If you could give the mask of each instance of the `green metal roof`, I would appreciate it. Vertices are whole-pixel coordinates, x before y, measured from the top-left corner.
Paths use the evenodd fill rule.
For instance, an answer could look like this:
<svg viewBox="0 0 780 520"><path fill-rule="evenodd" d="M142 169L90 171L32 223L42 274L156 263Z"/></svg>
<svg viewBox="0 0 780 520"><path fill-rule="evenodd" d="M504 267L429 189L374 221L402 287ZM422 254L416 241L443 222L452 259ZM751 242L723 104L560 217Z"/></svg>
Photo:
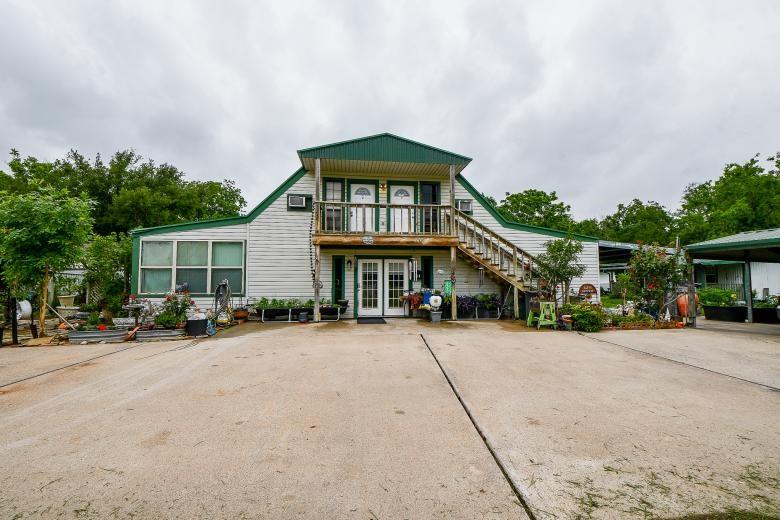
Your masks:
<svg viewBox="0 0 780 520"><path fill-rule="evenodd" d="M684 248L692 257L725 260L749 259L753 261L780 262L780 228L750 231L691 244Z"/></svg>
<svg viewBox="0 0 780 520"><path fill-rule="evenodd" d="M416 169L423 173L427 172L425 168L415 167L415 165L430 165L429 173L440 173L446 171L452 163L458 173L471 162L471 158L389 133L383 133L356 139L302 149L297 152L303 166L308 170L313 170L314 158L323 160L322 170L335 171L356 171L371 172L376 164L381 163L383 169L394 167L387 163L401 163L404 169Z"/></svg>

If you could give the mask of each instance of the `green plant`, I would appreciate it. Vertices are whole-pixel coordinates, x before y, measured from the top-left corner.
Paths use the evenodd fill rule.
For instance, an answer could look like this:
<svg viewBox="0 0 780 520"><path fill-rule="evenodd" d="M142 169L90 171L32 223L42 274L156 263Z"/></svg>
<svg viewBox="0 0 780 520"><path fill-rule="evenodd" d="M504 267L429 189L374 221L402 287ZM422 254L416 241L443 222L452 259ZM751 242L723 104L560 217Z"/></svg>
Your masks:
<svg viewBox="0 0 780 520"><path fill-rule="evenodd" d="M90 215L91 201L70 196L66 191L48 187L36 189L28 193L13 195L3 192L0 196L0 257L3 263L4 278L11 284L34 286L38 288L39 330L44 333L49 280L53 274L70 267L82 258L85 245L90 235L93 221Z"/></svg>
<svg viewBox="0 0 780 520"><path fill-rule="evenodd" d="M753 308L773 308L777 307L779 303L778 300L778 296L770 296L763 300L753 298Z"/></svg>
<svg viewBox="0 0 780 520"><path fill-rule="evenodd" d="M585 265L578 262L578 257L583 251L583 243L570 237L546 242L545 251L537 256L535 263L542 279L548 282L548 286L555 296L558 285L561 285L563 302L568 304L570 287L573 279L583 275L586 269Z"/></svg>
<svg viewBox="0 0 780 520"><path fill-rule="evenodd" d="M715 287L711 287L707 288L702 288L698 290L699 297L701 305L708 306L714 306L723 307L736 305L737 294L731 291Z"/></svg>
<svg viewBox="0 0 780 520"><path fill-rule="evenodd" d="M87 325L92 326L97 326L101 321L100 316L98 312L91 312L87 320Z"/></svg>
<svg viewBox="0 0 780 520"><path fill-rule="evenodd" d="M172 328L182 321L184 321L179 319L180 318L169 311L163 311L155 317L155 325L160 327L167 328Z"/></svg>
<svg viewBox="0 0 780 520"><path fill-rule="evenodd" d="M83 288L83 282L78 278L73 276L63 275L57 275L55 278L55 293L59 296L66 296L75 295L81 292Z"/></svg>
<svg viewBox="0 0 780 520"><path fill-rule="evenodd" d="M79 307L79 311L89 313L98 312L101 310L100 306L96 304L89 303L87 304L83 304Z"/></svg>
<svg viewBox="0 0 780 520"><path fill-rule="evenodd" d="M656 246L641 246L633 252L628 265L628 277L626 291L637 300L638 307L653 312L658 312L663 304L666 294L676 290L681 283L686 280L687 266L683 261L680 253L670 254L663 248Z"/></svg>
<svg viewBox="0 0 780 520"><path fill-rule="evenodd" d="M160 315L165 314L172 316L175 320L174 326L175 325L186 320L186 311L195 303L191 299L188 293L174 293L170 294L167 294L162 306L162 310Z"/></svg>
<svg viewBox="0 0 780 520"><path fill-rule="evenodd" d="M576 330L584 332L596 332L601 331L608 319L608 317L600 307L586 303L582 304L567 304L560 307L558 312L562 315L567 314L571 315Z"/></svg>
<svg viewBox="0 0 780 520"><path fill-rule="evenodd" d="M612 324L617 327L624 328L630 328L637 325L648 326L652 325L655 321L652 316L644 313L634 313L636 314L625 316L613 315L611 318Z"/></svg>

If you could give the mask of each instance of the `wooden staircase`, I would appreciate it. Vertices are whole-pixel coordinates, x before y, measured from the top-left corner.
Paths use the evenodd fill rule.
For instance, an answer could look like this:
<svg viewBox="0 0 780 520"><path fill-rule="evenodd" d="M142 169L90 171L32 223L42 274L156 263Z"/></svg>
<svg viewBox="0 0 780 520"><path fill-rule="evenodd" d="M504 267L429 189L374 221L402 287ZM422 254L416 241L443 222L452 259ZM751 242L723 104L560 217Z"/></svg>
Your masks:
<svg viewBox="0 0 780 520"><path fill-rule="evenodd" d="M454 213L455 233L458 239L458 251L461 256L472 262L476 267L485 269L485 271L520 291L534 291L539 290L541 280L535 266L535 261L534 257L479 222L467 214L453 208Z"/></svg>

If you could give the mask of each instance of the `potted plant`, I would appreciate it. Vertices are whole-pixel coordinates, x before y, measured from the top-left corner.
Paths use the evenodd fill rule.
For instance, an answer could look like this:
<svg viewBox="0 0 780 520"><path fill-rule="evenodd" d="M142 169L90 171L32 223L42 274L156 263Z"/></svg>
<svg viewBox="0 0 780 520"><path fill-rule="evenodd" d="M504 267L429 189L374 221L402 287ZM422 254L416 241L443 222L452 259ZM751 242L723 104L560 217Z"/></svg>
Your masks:
<svg viewBox="0 0 780 520"><path fill-rule="evenodd" d="M482 319L489 318L500 318L500 308L501 302L499 296L496 294L481 294L477 296L477 317Z"/></svg>
<svg viewBox="0 0 780 520"><path fill-rule="evenodd" d="M743 305L738 305L736 293L720 288L711 287L709 288L703 288L698 291L702 307L706 318L712 320L723 321L744 322L747 318L747 308Z"/></svg>
<svg viewBox="0 0 780 520"><path fill-rule="evenodd" d="M155 325L161 328L170 329L179 327L183 328L187 318L187 312L194 303L187 291L182 293L177 293L167 294L162 306L161 310L155 318Z"/></svg>
<svg viewBox="0 0 780 520"><path fill-rule="evenodd" d="M74 276L60 275L55 278L55 287L57 298L61 307L73 307L74 305L75 299L81 291L82 287L82 282Z"/></svg>
<svg viewBox="0 0 780 520"><path fill-rule="evenodd" d="M763 300L753 299L753 321L759 323L779 323L777 310L778 304L778 296L770 296Z"/></svg>

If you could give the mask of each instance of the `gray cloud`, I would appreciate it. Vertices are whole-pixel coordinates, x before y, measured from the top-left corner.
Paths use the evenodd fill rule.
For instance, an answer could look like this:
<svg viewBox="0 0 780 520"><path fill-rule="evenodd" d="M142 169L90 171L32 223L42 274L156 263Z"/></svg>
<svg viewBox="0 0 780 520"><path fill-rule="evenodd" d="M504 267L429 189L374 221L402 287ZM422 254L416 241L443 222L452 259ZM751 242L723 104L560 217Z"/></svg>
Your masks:
<svg viewBox="0 0 780 520"><path fill-rule="evenodd" d="M780 69L775 65L780 44L780 4L770 0L741 2L373 2L221 2L3 2L0 10L0 152L13 148L43 159L59 158L71 147L90 155L131 147L157 161L174 163L196 179L234 178L254 205L298 165L295 149L384 131L388 131L474 157L465 174L483 191L496 195L532 187L558 191L579 217L602 216L635 196L676 207L683 185L716 177L726 163L780 150Z"/></svg>

